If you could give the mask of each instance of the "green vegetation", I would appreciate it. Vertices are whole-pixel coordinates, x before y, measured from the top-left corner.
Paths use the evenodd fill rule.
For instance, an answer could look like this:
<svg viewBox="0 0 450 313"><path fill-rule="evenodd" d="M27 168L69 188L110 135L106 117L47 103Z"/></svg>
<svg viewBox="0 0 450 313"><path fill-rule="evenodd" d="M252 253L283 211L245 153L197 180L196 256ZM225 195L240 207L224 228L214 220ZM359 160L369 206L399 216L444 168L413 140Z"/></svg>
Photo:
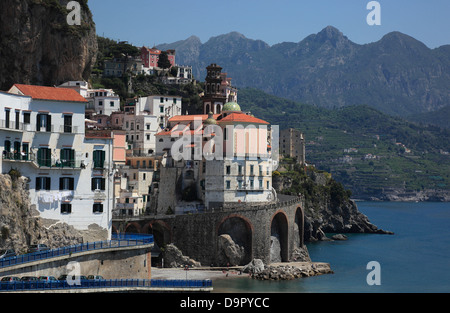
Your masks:
<svg viewBox="0 0 450 313"><path fill-rule="evenodd" d="M241 89L239 95L239 102L242 108L282 129L291 127L299 129L305 134L307 158L307 162L332 174L334 178L342 183L356 195L379 193L388 188L403 188L410 191L416 191L426 189L450 189L450 168L449 155L442 154L450 148L450 130L431 126L422 126L389 116L367 106L353 106L335 110L319 108L268 95L256 89Z"/></svg>
<svg viewBox="0 0 450 313"><path fill-rule="evenodd" d="M290 159L286 158L281 160L280 168L283 170L273 172L273 176L278 176L277 179L290 179L292 183L290 187L281 191L282 194L288 194L293 195L302 194L305 198L307 207L314 208L325 200L333 207L339 207L348 202L352 194L351 190L346 190L342 184L338 182L327 172L318 170L312 166L303 167ZM322 183L318 183L313 179L317 176L323 176Z"/></svg>

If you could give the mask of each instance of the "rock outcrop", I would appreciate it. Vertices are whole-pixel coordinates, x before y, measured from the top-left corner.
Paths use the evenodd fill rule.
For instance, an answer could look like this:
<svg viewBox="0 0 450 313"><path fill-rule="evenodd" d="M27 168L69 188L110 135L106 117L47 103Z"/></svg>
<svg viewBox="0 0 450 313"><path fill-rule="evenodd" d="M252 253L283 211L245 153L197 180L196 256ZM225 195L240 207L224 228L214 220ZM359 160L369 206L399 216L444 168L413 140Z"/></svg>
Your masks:
<svg viewBox="0 0 450 313"><path fill-rule="evenodd" d="M252 278L259 280L292 280L304 277L308 277L334 273L330 268L329 264L325 263L306 263L298 266L290 265L273 265L265 266L264 270L261 270L257 272L251 273Z"/></svg>
<svg viewBox="0 0 450 313"><path fill-rule="evenodd" d="M355 202L351 200L339 206L333 206L326 202L319 205L319 208L307 208L305 211L305 241L329 240L325 233L366 233L389 234L394 234L391 232L380 229L369 221L368 217L359 211ZM343 238L339 238L341 241Z"/></svg>
<svg viewBox="0 0 450 313"><path fill-rule="evenodd" d="M195 267L200 267L202 264L192 259L187 256L184 256L180 249L178 249L175 245L171 244L167 244L163 249L164 267L173 268L186 267L184 266Z"/></svg>
<svg viewBox="0 0 450 313"><path fill-rule="evenodd" d="M23 177L12 177L7 174L0 174L0 228L1 232L0 243L0 249L8 248L13 249L18 253L25 253L29 245L39 243L47 244L50 248L55 248L84 242L84 234L74 229L73 227L63 223L41 219L38 212L33 212L30 206L30 200L26 188L27 178Z"/></svg>
<svg viewBox="0 0 450 313"><path fill-rule="evenodd" d="M223 266L227 265L232 266L238 265L242 262L245 255L245 249L234 242L230 235L226 234L219 235L219 242L218 240L219 248L218 263Z"/></svg>
<svg viewBox="0 0 450 313"><path fill-rule="evenodd" d="M1 0L0 5L0 90L8 90L15 83L20 83L51 86L60 84L70 80L88 80L97 55L98 46L95 25L86 0L79 0L81 7L81 25L70 26L67 22L67 16L69 12L66 7L69 0Z"/></svg>

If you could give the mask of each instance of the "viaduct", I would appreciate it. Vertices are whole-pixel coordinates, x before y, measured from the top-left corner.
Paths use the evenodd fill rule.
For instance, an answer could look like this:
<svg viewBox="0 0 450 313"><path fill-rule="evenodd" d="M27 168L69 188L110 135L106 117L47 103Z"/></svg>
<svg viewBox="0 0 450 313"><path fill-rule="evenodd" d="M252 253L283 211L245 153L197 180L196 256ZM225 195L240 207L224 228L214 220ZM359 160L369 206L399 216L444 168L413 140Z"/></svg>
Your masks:
<svg viewBox="0 0 450 313"><path fill-rule="evenodd" d="M241 204L225 205L221 208L202 213L178 215L144 216L138 218L118 219L113 219L113 231L120 232L153 234L156 244L160 247L166 244L172 243L176 246L187 256L205 265L223 266L220 262L219 255L220 255L219 236L227 233L235 243L244 248L244 255L240 264L233 265L245 265L254 259L260 259L266 264L278 262L288 262L295 248L304 246L304 199L295 197L288 197L275 203L259 205Z"/></svg>

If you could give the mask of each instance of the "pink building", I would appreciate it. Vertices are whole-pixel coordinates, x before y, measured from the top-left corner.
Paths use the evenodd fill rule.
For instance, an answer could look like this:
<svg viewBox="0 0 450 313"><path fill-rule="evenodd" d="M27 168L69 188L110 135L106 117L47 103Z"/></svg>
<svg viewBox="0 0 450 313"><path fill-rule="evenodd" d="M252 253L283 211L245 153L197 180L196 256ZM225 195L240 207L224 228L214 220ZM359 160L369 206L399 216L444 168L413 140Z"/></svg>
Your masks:
<svg viewBox="0 0 450 313"><path fill-rule="evenodd" d="M141 58L143 62L145 68L150 68L159 67L158 65L159 57L162 51L155 48L150 49L150 48L145 47L145 46L141 48ZM175 50L167 50L166 52L168 56L171 66L175 66Z"/></svg>

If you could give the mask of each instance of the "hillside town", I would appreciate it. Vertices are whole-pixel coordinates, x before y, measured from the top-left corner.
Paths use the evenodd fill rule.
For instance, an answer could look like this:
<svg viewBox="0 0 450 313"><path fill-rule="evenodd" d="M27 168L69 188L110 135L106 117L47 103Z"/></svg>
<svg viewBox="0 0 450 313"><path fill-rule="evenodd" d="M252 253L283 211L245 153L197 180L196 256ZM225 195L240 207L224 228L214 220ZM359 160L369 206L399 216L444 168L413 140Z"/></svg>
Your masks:
<svg viewBox="0 0 450 313"><path fill-rule="evenodd" d="M163 215L207 212L234 203L261 204L277 202L277 194L272 185L272 173L278 164L280 152L304 164L305 160L304 138L301 133L292 129L279 132L277 128L247 112L242 111L238 103L238 92L220 66L212 63L207 69L204 93L200 95L203 103L203 114L182 115L182 97L155 94L128 99L123 105L113 89L93 89L87 81L69 81L54 87L14 84L8 91L0 92L0 133L1 173L7 173L14 170L26 177L32 206L41 218L66 223L82 232L95 224L104 230L105 240L111 238L113 218L147 215ZM125 73L149 75L162 69L157 64L162 51L142 47L140 58L123 57L106 62L104 75L118 77ZM177 66L177 74L165 80L166 85L192 82L192 67ZM175 65L175 51L168 51L169 68Z"/></svg>

